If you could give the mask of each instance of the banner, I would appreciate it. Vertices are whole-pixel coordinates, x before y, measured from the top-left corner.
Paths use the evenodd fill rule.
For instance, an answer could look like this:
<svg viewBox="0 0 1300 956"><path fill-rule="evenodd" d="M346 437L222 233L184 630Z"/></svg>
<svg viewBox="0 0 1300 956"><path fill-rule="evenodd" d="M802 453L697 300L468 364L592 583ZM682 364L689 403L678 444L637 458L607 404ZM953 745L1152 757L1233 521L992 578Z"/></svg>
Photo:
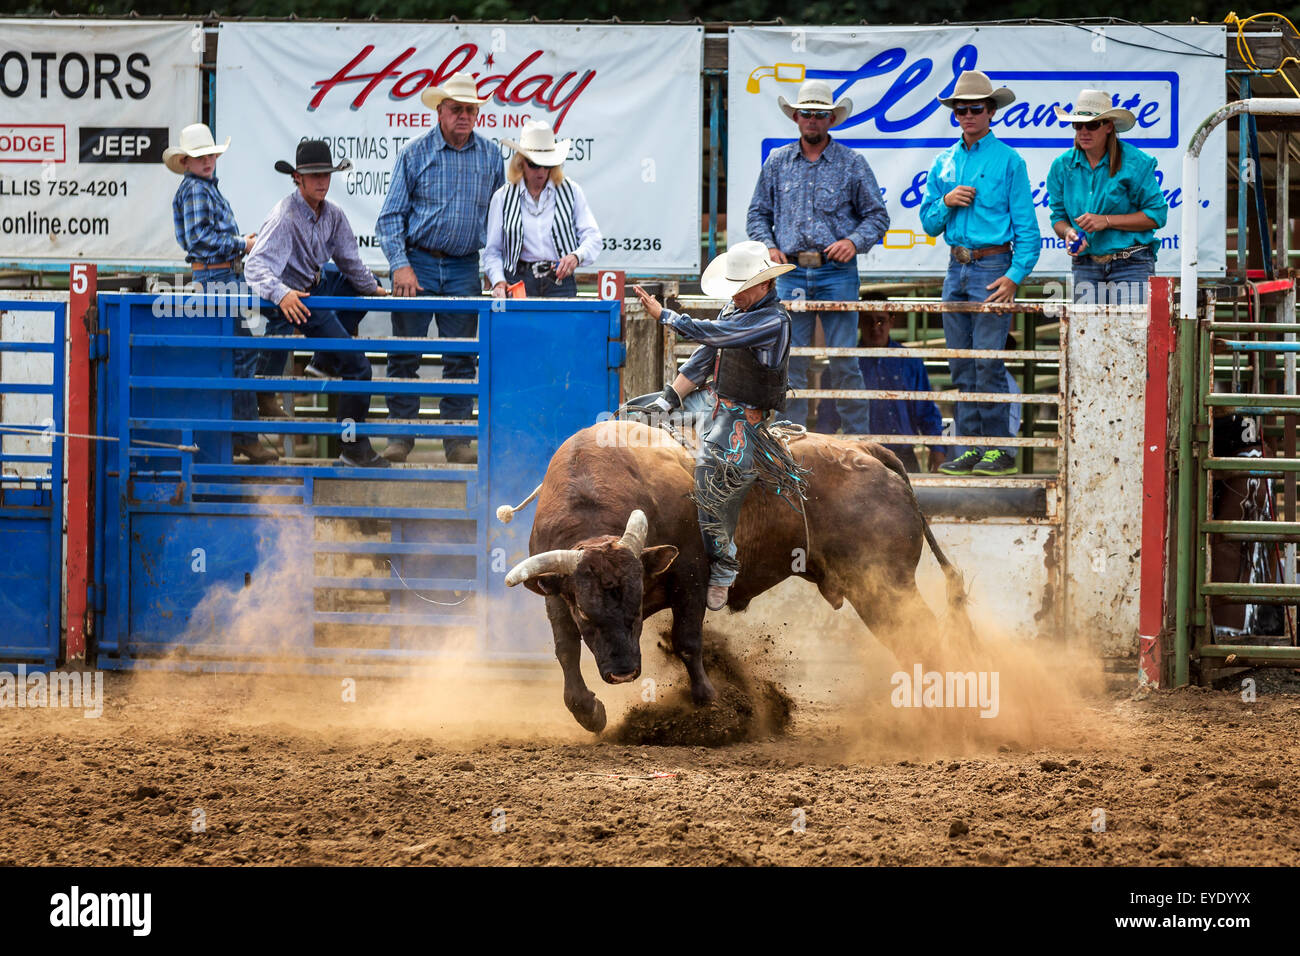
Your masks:
<svg viewBox="0 0 1300 956"><path fill-rule="evenodd" d="M703 31L701 27L400 24L279 24L223 23L219 37L216 113L219 128L236 139L218 165L222 189L231 201L241 230L254 232L276 202L293 190L291 179L272 170L275 159L293 160L296 145L303 137L328 139L336 159L352 159L355 169L335 176L328 198L343 207L358 237L366 263L377 269L389 268L373 232L400 148L437 126L437 115L422 104L419 93L463 70L476 77L480 97L490 100L480 110L476 132L495 142L518 139L525 121L547 119L560 137L575 141L563 171L583 188L605 241L596 266L639 273L696 274L699 270L701 146L700 83Z"/></svg>
<svg viewBox="0 0 1300 956"><path fill-rule="evenodd" d="M162 153L185 125L199 121L200 62L204 38L200 24L84 21L7 20L0 32L0 261L91 259L111 263L174 262L185 258L174 240L170 198L180 180L162 165Z"/></svg>
<svg viewBox="0 0 1300 956"><path fill-rule="evenodd" d="M937 154L961 137L951 112L935 102L964 70L980 70L1016 93L1016 101L996 114L991 132L1025 157L1043 244L1035 275L1064 275L1070 271L1069 257L1051 227L1045 181L1052 161L1073 145L1073 130L1056 119L1052 106L1068 107L1082 88L1106 90L1137 115L1137 125L1121 138L1156 157L1161 187L1170 205L1167 225L1159 233L1158 273L1178 274L1181 242L1181 162L1191 132L1224 101L1225 26L1062 26L847 27L761 27L729 30L728 242L744 240L747 211L762 162L772 150L798 139L797 126L778 108L777 95L795 102L800 84L808 79L828 80L836 97L849 96L854 104L850 116L831 132L834 138L864 155L878 180L892 222L888 235L858 261L863 273L880 277L945 273L949 257L945 241L925 235L918 216L929 168ZM1221 127L1212 133L1201 158L1200 272L1223 273L1226 261L1225 134Z"/></svg>

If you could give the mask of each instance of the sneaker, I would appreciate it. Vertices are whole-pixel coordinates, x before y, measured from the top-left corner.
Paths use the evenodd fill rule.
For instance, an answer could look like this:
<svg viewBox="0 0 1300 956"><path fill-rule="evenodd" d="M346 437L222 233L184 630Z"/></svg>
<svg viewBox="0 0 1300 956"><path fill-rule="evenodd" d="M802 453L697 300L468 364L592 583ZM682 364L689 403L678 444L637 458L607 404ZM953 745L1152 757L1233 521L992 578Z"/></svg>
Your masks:
<svg viewBox="0 0 1300 956"><path fill-rule="evenodd" d="M345 450L336 461L337 466L348 467L362 467L385 468L391 467L391 462L370 449L368 458L360 459L352 458Z"/></svg>
<svg viewBox="0 0 1300 956"><path fill-rule="evenodd" d="M283 418L287 416L276 393L266 392L258 392L258 413L260 418Z"/></svg>
<svg viewBox="0 0 1300 956"><path fill-rule="evenodd" d="M975 467L981 460L983 453L981 449L969 449L957 458L943 463L938 469L941 474L961 476L970 475Z"/></svg>
<svg viewBox="0 0 1300 956"><path fill-rule="evenodd" d="M1003 476L1016 474L1018 470L1015 456L1001 449L988 449L971 472L973 475L986 476Z"/></svg>
<svg viewBox="0 0 1300 956"><path fill-rule="evenodd" d="M448 463L463 464L477 464L477 453L467 444L456 444L446 449L446 459Z"/></svg>
<svg viewBox="0 0 1300 956"><path fill-rule="evenodd" d="M706 597L706 605L709 610L718 611L726 607L729 593L729 586L709 585Z"/></svg>
<svg viewBox="0 0 1300 956"><path fill-rule="evenodd" d="M235 445L233 450L235 455L243 455L255 464L263 464L277 461L280 457L276 451L263 445L259 442Z"/></svg>
<svg viewBox="0 0 1300 956"><path fill-rule="evenodd" d="M413 449L413 444L399 440L388 442L382 453L382 457L392 462L405 462L407 458Z"/></svg>

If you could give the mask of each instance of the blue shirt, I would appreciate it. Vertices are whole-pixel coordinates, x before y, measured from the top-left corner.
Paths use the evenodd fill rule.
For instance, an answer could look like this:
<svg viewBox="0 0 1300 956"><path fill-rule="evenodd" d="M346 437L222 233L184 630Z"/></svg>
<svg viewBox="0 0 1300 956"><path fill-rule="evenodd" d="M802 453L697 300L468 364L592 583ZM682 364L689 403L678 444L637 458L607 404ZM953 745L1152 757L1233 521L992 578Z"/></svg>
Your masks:
<svg viewBox="0 0 1300 956"><path fill-rule="evenodd" d="M244 236L239 232L230 204L220 192L217 177L205 178L186 171L174 196L173 205L174 228L177 242L186 252L186 261L207 264L231 261L243 254L246 244Z"/></svg>
<svg viewBox="0 0 1300 956"><path fill-rule="evenodd" d="M1149 246L1154 256L1161 245L1154 232L1166 225L1168 206L1155 176L1156 158L1120 139L1120 166L1114 177L1110 176L1108 155L1104 155L1095 168L1091 166L1083 150L1075 147L1057 157L1051 165L1047 180L1052 223L1065 222L1076 229L1075 217L1089 213L1096 215L1144 213L1156 224L1154 229L1139 232L1105 229L1088 235L1085 254L1105 255L1140 244Z"/></svg>
<svg viewBox="0 0 1300 956"><path fill-rule="evenodd" d="M746 228L749 238L790 255L802 251L821 251L840 239L849 238L863 255L888 231L890 220L873 173L864 157L832 139L815 163L804 158L799 141L774 150L762 167L748 211Z"/></svg>
<svg viewBox="0 0 1300 956"><path fill-rule="evenodd" d="M1040 255L1040 237L1025 162L1015 150L1000 141L990 132L970 146L960 139L936 158L928 174L920 215L923 228L931 236L944 235L948 245L977 249L1013 242L1012 265L1005 275L1018 284L1031 272ZM972 205L964 207L949 207L942 201L945 195L958 185L973 186L976 191Z"/></svg>
<svg viewBox="0 0 1300 956"><path fill-rule="evenodd" d="M378 282L362 261L356 239L344 212L335 204L323 199L319 214L314 213L298 189L275 206L259 231L255 246L247 258L244 271L245 279L261 297L278 304L291 289L306 293L312 287L322 266L332 258L341 271L359 292L367 294L377 289Z"/></svg>
<svg viewBox="0 0 1300 956"><path fill-rule="evenodd" d="M376 236L392 270L408 266L407 245L438 250L452 256L466 256L478 252L486 244L486 224L491 197L504 183L504 165L498 146L474 132L464 146L456 150L444 140L440 126L435 125L429 132L407 144L398 155L392 181L376 224Z"/></svg>

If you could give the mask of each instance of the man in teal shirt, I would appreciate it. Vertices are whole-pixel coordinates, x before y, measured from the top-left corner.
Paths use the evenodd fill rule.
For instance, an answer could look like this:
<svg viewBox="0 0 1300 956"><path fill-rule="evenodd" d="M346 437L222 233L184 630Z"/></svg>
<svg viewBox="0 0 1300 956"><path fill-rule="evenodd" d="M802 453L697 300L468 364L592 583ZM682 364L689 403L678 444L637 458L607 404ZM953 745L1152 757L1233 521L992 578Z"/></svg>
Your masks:
<svg viewBox="0 0 1300 956"><path fill-rule="evenodd" d="M1025 162L1015 151L998 140L989 130L996 111L1012 103L1016 96L1007 88L994 89L986 74L969 70L960 76L950 97L939 101L952 110L963 137L937 157L929 172L921 212L922 226L930 236L944 235L950 249L950 261L943 288L942 300L961 302L1012 302L1019 285L1032 270L1040 255L1040 238ZM939 470L948 475L1006 475L1016 473L1015 455L1005 447L984 447L978 439L1009 437L1009 402L960 402L956 409L958 433L972 437L972 446ZM960 349L1001 350L1010 330L1011 313L943 313L946 347ZM1005 364L999 359L953 358L949 362L953 382L961 392L1007 393Z"/></svg>

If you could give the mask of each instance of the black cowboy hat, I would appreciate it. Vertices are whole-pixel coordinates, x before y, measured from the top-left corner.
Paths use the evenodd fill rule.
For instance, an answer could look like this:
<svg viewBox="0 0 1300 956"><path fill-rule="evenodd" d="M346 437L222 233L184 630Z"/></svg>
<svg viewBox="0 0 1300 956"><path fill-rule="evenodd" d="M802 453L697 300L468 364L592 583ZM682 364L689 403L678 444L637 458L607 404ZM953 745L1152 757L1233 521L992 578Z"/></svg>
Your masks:
<svg viewBox="0 0 1300 956"><path fill-rule="evenodd" d="M282 160L277 160L274 165L275 171L288 175L295 173L304 174L335 173L350 170L353 165L350 160L344 159L336 167L333 163L329 144L322 140L303 140L298 144L296 152L296 163L292 165Z"/></svg>

